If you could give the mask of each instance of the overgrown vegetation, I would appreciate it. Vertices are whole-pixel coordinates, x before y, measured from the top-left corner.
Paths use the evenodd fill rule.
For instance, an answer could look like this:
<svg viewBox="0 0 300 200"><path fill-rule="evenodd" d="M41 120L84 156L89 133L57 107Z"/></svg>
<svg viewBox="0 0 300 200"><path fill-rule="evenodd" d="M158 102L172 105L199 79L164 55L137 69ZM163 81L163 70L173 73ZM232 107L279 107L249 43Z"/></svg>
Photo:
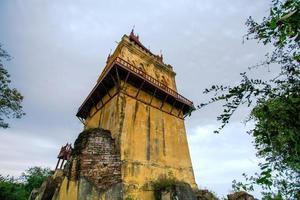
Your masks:
<svg viewBox="0 0 300 200"><path fill-rule="evenodd" d="M161 199L163 192L167 192L171 193L172 199L176 199L176 193L174 193L176 184L177 185L181 185L186 184L179 181L172 177L168 178L163 176L164 177L160 177L157 181L153 182L153 188L154 192L155 200L161 200Z"/></svg>
<svg viewBox="0 0 300 200"><path fill-rule="evenodd" d="M197 198L197 200L218 200L217 194L214 192L207 189L199 189L195 191ZM223 199L225 200L225 198L221 198Z"/></svg>
<svg viewBox="0 0 300 200"><path fill-rule="evenodd" d="M24 183L21 183L16 179L12 177L7 176L5 177L1 175L0 176L0 199L3 200L27 200L29 196L30 193L25 189L25 187Z"/></svg>
<svg viewBox="0 0 300 200"><path fill-rule="evenodd" d="M248 132L254 139L254 144L257 151L257 156L266 160L259 164L261 171L253 176L244 175L246 179L244 183L240 182L233 182L233 186L235 190L242 190L253 191L256 184L263 188L263 193L264 199L300 199L300 0L272 0L272 2L269 15L263 19L261 23L256 22L251 16L247 21L248 31L245 40L254 39L265 45L272 45L275 49L266 55L266 60L254 67L265 66L271 67L278 64L281 68L281 72L269 80L264 80L253 77L248 77L246 72L241 73L241 82L234 86L214 85L204 91L204 94L213 93L214 97L208 102L198 106L199 109L209 104L222 101L224 109L217 119L221 121L221 127L214 132L218 133L228 123L234 113L240 106L245 105L252 108L249 120L253 120L255 124L254 128Z"/></svg>
<svg viewBox="0 0 300 200"><path fill-rule="evenodd" d="M74 147L72 151L72 155L77 156L79 156L80 155L83 148L85 148L86 145L88 141L88 134L92 133L92 132L97 129L95 128L96 129L91 129L85 130L79 134L76 140L75 139Z"/></svg>
<svg viewBox="0 0 300 200"><path fill-rule="evenodd" d="M8 61L11 60L11 56L3 49L1 43L0 46L0 128L8 128L9 124L5 121L5 119L14 118L20 118L25 114L22 109L22 105L21 104L23 100L23 96L14 88L11 88L10 83L11 83L10 76L7 70L4 65L4 61Z"/></svg>
<svg viewBox="0 0 300 200"><path fill-rule="evenodd" d="M34 188L39 188L44 181L52 174L52 172L49 168L35 167L31 167L23 173L21 177L17 178L16 178L9 176L4 176L0 175L0 199L3 200L27 200L31 192Z"/></svg>

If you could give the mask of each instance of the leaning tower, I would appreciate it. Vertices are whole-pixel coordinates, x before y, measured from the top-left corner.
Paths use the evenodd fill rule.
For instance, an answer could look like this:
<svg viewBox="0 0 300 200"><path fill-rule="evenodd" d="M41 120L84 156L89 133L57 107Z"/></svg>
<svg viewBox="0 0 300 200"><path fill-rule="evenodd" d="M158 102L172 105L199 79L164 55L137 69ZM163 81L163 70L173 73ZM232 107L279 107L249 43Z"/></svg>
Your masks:
<svg viewBox="0 0 300 200"><path fill-rule="evenodd" d="M124 35L112 55L107 58L106 65L98 79L96 84L78 110L77 116L83 123L86 130L93 128L102 128L110 131L112 137L120 154L121 163L121 176L122 182L126 188L132 188L127 191L133 196L151 196L151 189L148 189L147 184L162 177L173 178L187 183L196 188L191 160L189 152L184 121L185 116L189 114L194 108L193 102L184 97L177 92L175 77L176 73L173 70L172 66L163 62L163 56L154 54L141 43L138 36L132 31L129 36Z"/></svg>
<svg viewBox="0 0 300 200"><path fill-rule="evenodd" d="M107 58L106 65L95 85L78 110L76 115L84 125L84 130L79 135L74 144L74 148L69 145L62 148L58 156L58 162L55 172L37 191L33 191L30 199L73 200L154 200L159 195L158 199L173 199L175 195L178 200L192 200L197 199L193 190L197 188L195 181L187 140L184 119L194 108L193 103L178 93L176 88L175 75L172 66L164 63L162 55L155 55L141 43L138 36L132 31L129 36L124 35L112 55ZM170 183L173 188L170 192ZM62 164L58 165L62 158Z"/></svg>

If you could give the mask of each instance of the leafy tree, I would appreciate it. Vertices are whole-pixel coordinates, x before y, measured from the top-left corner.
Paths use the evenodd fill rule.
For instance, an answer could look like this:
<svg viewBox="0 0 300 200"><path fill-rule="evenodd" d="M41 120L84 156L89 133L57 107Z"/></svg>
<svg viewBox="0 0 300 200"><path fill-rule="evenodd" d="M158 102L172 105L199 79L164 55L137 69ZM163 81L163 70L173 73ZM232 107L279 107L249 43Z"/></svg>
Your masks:
<svg viewBox="0 0 300 200"><path fill-rule="evenodd" d="M15 178L7 176L8 177L1 176L0 174L0 199L3 200L27 200L29 195L29 194L25 189L24 184L18 182Z"/></svg>
<svg viewBox="0 0 300 200"><path fill-rule="evenodd" d="M241 73L241 82L234 86L214 85L204 91L204 94L213 93L214 97L208 102L198 106L199 109L209 104L222 101L224 109L217 119L221 121L221 125L219 129L214 132L218 133L227 124L234 113L240 106L245 105L252 109L248 120L253 120L255 124L254 128L248 132L254 137L254 144L257 151L257 156L266 160L259 164L261 172L249 177L245 174L246 183L237 182L233 182L234 189L253 190L253 185L260 185L264 190L264 199L300 199L300 0L272 0L269 16L265 17L260 24L251 17L247 20L248 32L245 37L246 40L253 39L257 40L265 45L273 45L274 50L266 55L266 60L249 69L253 69L254 67L279 65L282 71L270 80L264 80L248 77L246 72Z"/></svg>
<svg viewBox="0 0 300 200"><path fill-rule="evenodd" d="M27 200L31 192L34 188L39 188L44 181L52 174L52 172L49 168L35 167L31 167L23 173L21 177L17 178L12 177L8 176L4 176L0 175L0 199L3 200Z"/></svg>
<svg viewBox="0 0 300 200"><path fill-rule="evenodd" d="M52 172L49 168L35 167L31 167L22 174L21 179L25 185L25 189L30 193L34 188L39 188L44 181L52 174Z"/></svg>
<svg viewBox="0 0 300 200"><path fill-rule="evenodd" d="M23 97L15 88L11 88L10 85L11 79L10 81L10 76L8 72L5 68L4 63L5 60L8 61L11 59L10 55L3 49L1 43L0 46L0 128L8 128L9 124L3 120L6 118L20 118L25 114L22 109L21 102L22 104Z"/></svg>

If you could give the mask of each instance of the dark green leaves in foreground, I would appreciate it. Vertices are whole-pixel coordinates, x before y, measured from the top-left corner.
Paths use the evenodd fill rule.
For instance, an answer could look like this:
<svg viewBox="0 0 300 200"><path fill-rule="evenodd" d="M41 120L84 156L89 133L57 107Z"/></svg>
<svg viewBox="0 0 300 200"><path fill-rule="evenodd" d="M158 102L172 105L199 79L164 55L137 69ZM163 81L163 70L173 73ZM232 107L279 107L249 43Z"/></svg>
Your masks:
<svg viewBox="0 0 300 200"><path fill-rule="evenodd" d="M16 179L16 178L8 176L4 176L0 175L0 199L3 200L27 200L31 192L34 188L39 188L41 185L52 173L49 168L33 167L26 170L26 171L21 177Z"/></svg>
<svg viewBox="0 0 300 200"><path fill-rule="evenodd" d="M23 113L21 104L23 99L23 97L15 88L11 88L10 85L11 82L9 72L5 69L4 64L4 60L9 61L11 58L7 52L3 49L1 43L0 46L0 128L8 128L9 124L5 121L5 118L20 118L25 114Z"/></svg>
<svg viewBox="0 0 300 200"><path fill-rule="evenodd" d="M233 188L236 190L242 190L253 191L256 185L263 187L263 199L300 199L300 0L273 0L269 14L260 24L251 17L247 20L248 32L245 37L247 39L256 39L266 45L273 45L274 50L266 55L266 60L254 67L265 66L271 67L278 64L281 68L281 72L269 80L262 80L255 77L248 77L246 73L241 73L241 80L239 84L232 86L214 85L204 91L205 94L214 94L210 101L199 105L198 110L209 104L217 102L223 102L223 111L217 118L221 123L220 128L214 132L219 133L230 120L235 111L242 105L246 106L251 108L250 118L246 120L251 120L255 122L255 127L248 133L254 137L254 145L257 151L257 156L265 161L259 164L260 172L252 176L244 174L245 182L233 182Z"/></svg>
<svg viewBox="0 0 300 200"><path fill-rule="evenodd" d="M29 196L30 192L29 194L25 189L23 184L18 182L17 180L12 177L5 177L0 175L0 199L3 200L27 200Z"/></svg>
<svg viewBox="0 0 300 200"><path fill-rule="evenodd" d="M52 172L49 168L35 167L31 167L22 174L21 179L23 182L25 186L26 191L32 192L31 191L35 188L39 188L44 181L52 174Z"/></svg>

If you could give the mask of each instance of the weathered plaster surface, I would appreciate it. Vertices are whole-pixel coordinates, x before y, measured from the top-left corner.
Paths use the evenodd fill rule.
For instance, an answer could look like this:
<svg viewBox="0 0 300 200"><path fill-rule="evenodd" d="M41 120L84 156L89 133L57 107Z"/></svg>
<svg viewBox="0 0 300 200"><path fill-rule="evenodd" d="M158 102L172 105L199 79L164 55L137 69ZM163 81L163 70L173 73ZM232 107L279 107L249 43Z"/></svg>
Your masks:
<svg viewBox="0 0 300 200"><path fill-rule="evenodd" d="M117 94L111 98L107 95L103 98L102 102L107 102L101 109L91 108L90 117L86 119L86 129L99 127L111 131L112 138L115 139L117 148L120 152L122 163L122 181L124 185L125 196L129 196L139 199L153 199L150 183L162 176L167 177L172 177L196 187L187 141L184 123L180 110L168 104L146 92L140 91L135 87L123 81L120 82L121 88L115 87L108 92L111 94ZM109 64L115 57L119 57L136 66L148 74L163 82L169 87L176 91L175 74L171 67L160 62L138 48L124 36L113 55L110 58Z"/></svg>
<svg viewBox="0 0 300 200"><path fill-rule="evenodd" d="M115 142L112 138L110 132L102 129L90 129L80 133L74 145L74 149L71 158L64 169L63 182L54 196L52 200L100 200L104 199L106 200L123 199L121 173L121 161L119 152L115 147Z"/></svg>

